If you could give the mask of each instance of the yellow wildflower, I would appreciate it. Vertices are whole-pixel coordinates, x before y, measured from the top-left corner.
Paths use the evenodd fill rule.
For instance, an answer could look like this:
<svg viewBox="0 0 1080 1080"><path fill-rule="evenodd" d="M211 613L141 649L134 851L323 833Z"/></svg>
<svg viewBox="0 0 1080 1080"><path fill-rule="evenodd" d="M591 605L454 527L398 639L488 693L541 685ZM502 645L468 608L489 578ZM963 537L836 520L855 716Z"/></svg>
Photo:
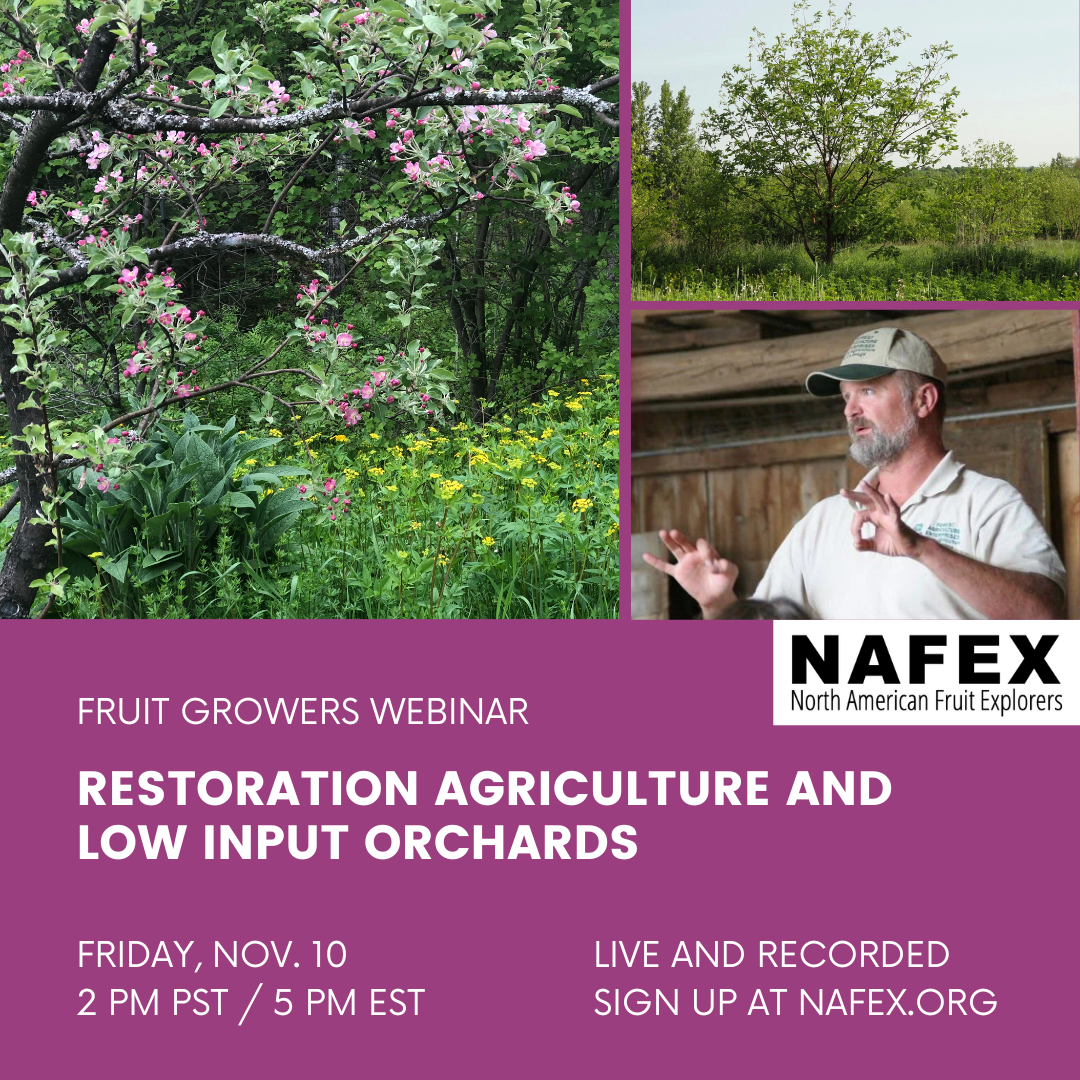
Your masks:
<svg viewBox="0 0 1080 1080"><path fill-rule="evenodd" d="M377 433L372 433L368 436L373 440L379 440L381 436Z"/></svg>
<svg viewBox="0 0 1080 1080"><path fill-rule="evenodd" d="M521 485L531 489L537 487L537 482L534 478L526 477L521 479Z"/></svg>
<svg viewBox="0 0 1080 1080"><path fill-rule="evenodd" d="M246 459L245 464L249 466L253 466L257 464L256 459Z"/></svg>
<svg viewBox="0 0 1080 1080"><path fill-rule="evenodd" d="M95 551L97 552L90 553L88 557L95 560L103 556L105 554L101 551Z"/></svg>
<svg viewBox="0 0 1080 1080"><path fill-rule="evenodd" d="M583 498L575 499L572 505L572 512L584 513L594 505L591 499Z"/></svg>
<svg viewBox="0 0 1080 1080"><path fill-rule="evenodd" d="M418 521L410 521L410 526L414 531L418 530L422 528L422 523Z"/></svg>
<svg viewBox="0 0 1080 1080"><path fill-rule="evenodd" d="M385 470L380 467L372 467L367 470L369 475L374 476L380 476L384 474Z"/></svg>
<svg viewBox="0 0 1080 1080"><path fill-rule="evenodd" d="M481 540L482 544L486 547L492 547L495 543L494 539L490 536L486 536Z"/></svg>
<svg viewBox="0 0 1080 1080"><path fill-rule="evenodd" d="M386 490L390 492L397 492L398 489L396 485L386 485Z"/></svg>

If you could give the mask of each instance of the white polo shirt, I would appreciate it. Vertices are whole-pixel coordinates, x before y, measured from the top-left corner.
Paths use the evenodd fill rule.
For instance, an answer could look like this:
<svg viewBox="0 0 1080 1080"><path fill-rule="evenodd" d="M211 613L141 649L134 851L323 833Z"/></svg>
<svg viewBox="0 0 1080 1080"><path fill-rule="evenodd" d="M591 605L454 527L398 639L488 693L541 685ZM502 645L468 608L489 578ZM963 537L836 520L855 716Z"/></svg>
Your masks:
<svg viewBox="0 0 1080 1080"><path fill-rule="evenodd" d="M795 525L774 556L753 598L769 600L786 598L803 606L813 617L825 619L976 619L984 617L917 560L856 550L851 532L853 509L847 500L837 494L820 502ZM1006 482L980 474L955 461L949 451L901 510L901 518L909 527L958 552L1001 569L1038 573L1054 581L1064 590L1066 578L1063 564L1037 517L1016 489ZM864 480L874 482L878 471L874 468Z"/></svg>

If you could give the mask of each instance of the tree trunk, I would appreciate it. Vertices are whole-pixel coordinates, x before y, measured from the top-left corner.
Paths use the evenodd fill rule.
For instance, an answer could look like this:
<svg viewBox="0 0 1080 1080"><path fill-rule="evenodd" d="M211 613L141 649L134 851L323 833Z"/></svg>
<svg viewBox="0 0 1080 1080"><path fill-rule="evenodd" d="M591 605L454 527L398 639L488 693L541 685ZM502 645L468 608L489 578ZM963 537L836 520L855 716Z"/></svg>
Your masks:
<svg viewBox="0 0 1080 1080"><path fill-rule="evenodd" d="M0 618L28 617L35 593L29 582L41 577L55 562L55 556L45 545L53 537L50 525L35 524L32 519L40 518L46 462L27 454L19 454L15 461L20 510L19 523L7 548L0 576ZM47 157L51 143L64 129L69 118L46 112L35 114L22 135L0 192L0 230L18 231L23 228L23 216L29 191L34 187L39 169ZM26 426L45 423L44 413L39 409L19 409L29 396L19 377L12 373L14 358L12 329L0 323L0 384L6 404L13 449L19 450L19 438ZM112 23L98 29L88 45L78 76L78 87L88 92L95 90L115 40Z"/></svg>
<svg viewBox="0 0 1080 1080"><path fill-rule="evenodd" d="M31 454L21 454L15 458L17 492L19 496L20 518L14 534L7 548L0 576L0 618L28 617L36 593L29 583L43 576L55 561L55 556L45 545L51 538L51 528L47 525L33 523L32 519L40 518L43 493L43 471L39 471L40 462ZM43 424L44 418L41 409L19 409L19 405L30 396L17 376L10 372L15 360L12 345L12 329L0 324L0 379L5 397L13 447L27 424Z"/></svg>
<svg viewBox="0 0 1080 1080"><path fill-rule="evenodd" d="M486 401L488 366L486 338L487 334L486 316L487 312L486 280L488 248L491 240L491 217L486 214L478 214L477 228L473 264L473 277L474 285L472 326L474 334L473 346L475 361L474 374L470 381L471 401L474 421L481 424L487 422L486 409L480 401Z"/></svg>

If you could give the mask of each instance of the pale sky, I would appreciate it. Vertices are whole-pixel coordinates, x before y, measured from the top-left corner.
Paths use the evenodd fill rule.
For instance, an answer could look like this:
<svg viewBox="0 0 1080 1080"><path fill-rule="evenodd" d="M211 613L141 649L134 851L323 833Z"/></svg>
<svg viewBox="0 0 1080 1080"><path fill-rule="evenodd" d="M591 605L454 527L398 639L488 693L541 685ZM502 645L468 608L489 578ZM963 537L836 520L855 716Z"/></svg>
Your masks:
<svg viewBox="0 0 1080 1080"><path fill-rule="evenodd" d="M935 0L852 0L853 28L869 32L901 27L911 35L900 52L900 63L916 60L924 47L949 41L958 56L946 66L953 86L960 88L959 107L968 112L956 129L960 146L981 139L1012 144L1020 166L1046 163L1058 152L1077 157L1080 152L1080 4L1075 0ZM697 121L706 107L718 107L721 75L735 64L745 64L754 26L770 41L791 31L792 0L632 0L632 80L648 82L652 89L651 103L657 103L661 83L667 79L675 92L685 86ZM827 0L812 3L812 10L827 10ZM958 152L944 163L961 164Z"/></svg>

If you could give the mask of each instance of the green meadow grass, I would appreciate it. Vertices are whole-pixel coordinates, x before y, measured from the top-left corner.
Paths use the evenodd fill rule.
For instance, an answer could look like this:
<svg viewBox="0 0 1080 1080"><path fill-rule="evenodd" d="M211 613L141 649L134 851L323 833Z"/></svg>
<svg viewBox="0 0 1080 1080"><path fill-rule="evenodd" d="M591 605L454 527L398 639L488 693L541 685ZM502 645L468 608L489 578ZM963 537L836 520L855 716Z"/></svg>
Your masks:
<svg viewBox="0 0 1080 1080"><path fill-rule="evenodd" d="M748 246L726 252L708 264L696 265L672 245L649 251L647 259L635 261L632 283L632 300L788 300L801 301L868 300L915 301L956 300L995 301L1017 300L1074 301L1080 298L1077 269L1080 249L1076 241L1032 241L1022 244L962 248L928 244L906 246L893 258L874 257L870 247L856 246L839 252L831 269L812 262L801 247L769 245Z"/></svg>

